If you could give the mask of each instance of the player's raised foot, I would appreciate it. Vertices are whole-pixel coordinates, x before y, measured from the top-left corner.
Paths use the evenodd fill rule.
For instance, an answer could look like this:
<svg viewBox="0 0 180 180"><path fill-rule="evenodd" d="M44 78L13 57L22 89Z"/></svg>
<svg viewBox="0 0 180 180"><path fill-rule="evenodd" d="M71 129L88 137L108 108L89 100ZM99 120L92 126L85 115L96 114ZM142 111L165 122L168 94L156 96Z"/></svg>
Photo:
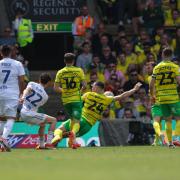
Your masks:
<svg viewBox="0 0 180 180"><path fill-rule="evenodd" d="M4 147L5 151L10 152L11 152L11 149L6 139L5 139L1 137L0 138L0 144Z"/></svg>
<svg viewBox="0 0 180 180"><path fill-rule="evenodd" d="M36 148L36 150L50 150L57 149L51 144L45 143L44 146L42 146L38 145Z"/></svg>
<svg viewBox="0 0 180 180"><path fill-rule="evenodd" d="M0 152L6 152L6 151L3 145L1 143L0 145Z"/></svg>
<svg viewBox="0 0 180 180"><path fill-rule="evenodd" d="M56 149L53 144L49 143L45 143L45 148L52 150Z"/></svg>
<svg viewBox="0 0 180 180"><path fill-rule="evenodd" d="M57 145L61 139L62 138L58 135L54 136L54 137L51 142L51 143L54 147L57 146Z"/></svg>
<svg viewBox="0 0 180 180"><path fill-rule="evenodd" d="M74 149L76 149L82 146L80 144L76 142L77 143L72 144L71 148Z"/></svg>
<svg viewBox="0 0 180 180"><path fill-rule="evenodd" d="M74 133L73 132L69 132L69 136L68 134L69 138L68 145L70 147L72 147L73 144L75 144L75 139L76 137Z"/></svg>

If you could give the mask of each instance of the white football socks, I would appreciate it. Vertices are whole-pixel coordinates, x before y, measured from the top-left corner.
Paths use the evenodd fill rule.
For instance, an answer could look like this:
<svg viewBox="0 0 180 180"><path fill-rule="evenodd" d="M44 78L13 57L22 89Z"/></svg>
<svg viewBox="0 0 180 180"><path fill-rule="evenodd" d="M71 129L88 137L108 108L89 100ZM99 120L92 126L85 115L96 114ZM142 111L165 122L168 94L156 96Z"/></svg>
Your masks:
<svg viewBox="0 0 180 180"><path fill-rule="evenodd" d="M4 126L6 122L7 121L0 121L0 136L3 134Z"/></svg>
<svg viewBox="0 0 180 180"><path fill-rule="evenodd" d="M8 139L7 138L11 132L14 124L14 121L16 120L12 119L8 119L4 126L4 128L2 136L4 139Z"/></svg>
<svg viewBox="0 0 180 180"><path fill-rule="evenodd" d="M51 144L51 142L53 138L53 132L51 131L49 131L47 135L47 141L45 141L49 144Z"/></svg>

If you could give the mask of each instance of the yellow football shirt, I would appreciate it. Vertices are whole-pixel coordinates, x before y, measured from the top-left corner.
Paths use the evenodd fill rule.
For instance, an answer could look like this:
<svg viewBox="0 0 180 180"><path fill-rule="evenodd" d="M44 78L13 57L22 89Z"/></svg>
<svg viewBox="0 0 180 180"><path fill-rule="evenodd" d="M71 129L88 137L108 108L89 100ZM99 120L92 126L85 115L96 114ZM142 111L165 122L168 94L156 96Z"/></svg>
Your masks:
<svg viewBox="0 0 180 180"><path fill-rule="evenodd" d="M155 78L155 83L156 97L157 101L161 104L168 104L175 103L179 101L179 96L177 90L177 84L176 77L180 75L179 68L179 66L170 61L163 61L154 67L153 71L152 78Z"/></svg>
<svg viewBox="0 0 180 180"><path fill-rule="evenodd" d="M73 66L67 66L57 72L55 80L55 83L59 83L63 90L62 95L62 100L63 104L74 103L72 102L77 102L81 101L81 96L80 91L81 87L81 83L85 78L83 70L81 68Z"/></svg>
<svg viewBox="0 0 180 180"><path fill-rule="evenodd" d="M110 96L106 96L103 94L99 94L95 92L86 92L82 97L83 102L84 100L84 105L82 111L82 117L83 117L92 125L94 125L95 124L97 120L101 120L102 118L102 114L105 109L113 102L114 98L115 97Z"/></svg>

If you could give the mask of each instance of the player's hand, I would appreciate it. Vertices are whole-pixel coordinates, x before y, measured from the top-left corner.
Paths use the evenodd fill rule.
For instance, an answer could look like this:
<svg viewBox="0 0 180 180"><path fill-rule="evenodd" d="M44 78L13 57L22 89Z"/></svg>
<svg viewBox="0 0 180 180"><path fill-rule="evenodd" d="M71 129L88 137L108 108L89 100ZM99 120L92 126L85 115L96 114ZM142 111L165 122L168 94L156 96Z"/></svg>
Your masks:
<svg viewBox="0 0 180 180"><path fill-rule="evenodd" d="M154 96L150 96L150 101L152 105L155 104L156 100L156 97Z"/></svg>
<svg viewBox="0 0 180 180"><path fill-rule="evenodd" d="M24 100L24 98L20 98L19 100L19 104L23 104Z"/></svg>
<svg viewBox="0 0 180 180"><path fill-rule="evenodd" d="M142 83L138 82L134 87L135 91L138 91L139 89L142 85Z"/></svg>

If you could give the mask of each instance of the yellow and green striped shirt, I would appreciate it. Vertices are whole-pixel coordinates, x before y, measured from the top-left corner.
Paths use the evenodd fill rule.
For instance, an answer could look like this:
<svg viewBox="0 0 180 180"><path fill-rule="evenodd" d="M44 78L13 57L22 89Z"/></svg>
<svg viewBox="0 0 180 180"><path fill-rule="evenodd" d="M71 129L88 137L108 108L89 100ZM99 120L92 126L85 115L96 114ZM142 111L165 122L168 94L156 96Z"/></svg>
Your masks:
<svg viewBox="0 0 180 180"><path fill-rule="evenodd" d="M61 86L63 90L62 95L62 100L63 104L74 103L72 102L77 102L81 101L81 97L80 90L81 83L85 78L83 70L81 68L73 66L67 66L57 72L55 80L55 83L59 83Z"/></svg>
<svg viewBox="0 0 180 180"><path fill-rule="evenodd" d="M103 94L99 94L95 92L86 92L82 97L83 102L84 100L84 105L82 111L82 117L83 117L92 125L94 125L95 124L97 120L101 120L104 109L105 111L109 105L113 102L114 98L115 97L110 96L106 96Z"/></svg>
<svg viewBox="0 0 180 180"><path fill-rule="evenodd" d="M175 103L179 101L179 96L177 90L177 84L176 77L180 75L180 73L179 66L170 61L163 61L154 67L153 71L152 78L155 78L155 84L156 96L158 103L163 104L168 104Z"/></svg>

